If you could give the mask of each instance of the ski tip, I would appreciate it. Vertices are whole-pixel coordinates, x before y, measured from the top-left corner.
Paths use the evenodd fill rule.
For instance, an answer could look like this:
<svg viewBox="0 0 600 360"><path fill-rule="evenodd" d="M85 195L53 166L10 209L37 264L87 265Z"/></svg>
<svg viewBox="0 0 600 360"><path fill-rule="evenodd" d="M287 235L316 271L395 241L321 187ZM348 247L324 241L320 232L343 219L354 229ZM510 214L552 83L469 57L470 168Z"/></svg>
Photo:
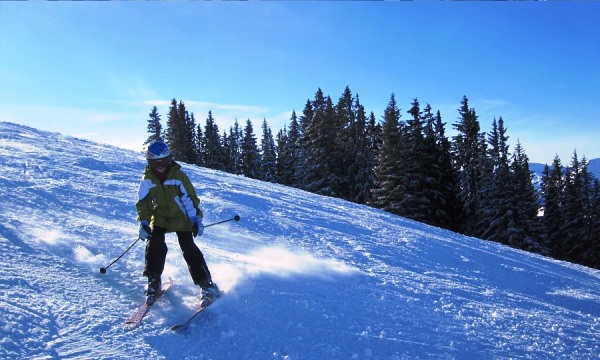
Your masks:
<svg viewBox="0 0 600 360"><path fill-rule="evenodd" d="M173 331L177 331L185 326L181 325L174 325L176 326L172 326L171 329Z"/></svg>

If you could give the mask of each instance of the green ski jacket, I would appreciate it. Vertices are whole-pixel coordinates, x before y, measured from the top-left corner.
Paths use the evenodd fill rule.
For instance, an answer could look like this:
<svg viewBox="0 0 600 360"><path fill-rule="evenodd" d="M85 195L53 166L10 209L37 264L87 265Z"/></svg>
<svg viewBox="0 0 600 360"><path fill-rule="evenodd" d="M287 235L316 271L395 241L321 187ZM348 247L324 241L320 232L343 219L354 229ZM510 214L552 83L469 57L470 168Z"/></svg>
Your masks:
<svg viewBox="0 0 600 360"><path fill-rule="evenodd" d="M191 218L195 216L202 216L202 212L199 207L199 200L192 183L186 174L181 170L181 166L173 161L167 171L166 178L162 184L157 175L147 165L140 183L138 194L138 200L136 203L137 221L148 220L153 228L156 226L166 228L169 232L178 231L191 231L192 227Z"/></svg>

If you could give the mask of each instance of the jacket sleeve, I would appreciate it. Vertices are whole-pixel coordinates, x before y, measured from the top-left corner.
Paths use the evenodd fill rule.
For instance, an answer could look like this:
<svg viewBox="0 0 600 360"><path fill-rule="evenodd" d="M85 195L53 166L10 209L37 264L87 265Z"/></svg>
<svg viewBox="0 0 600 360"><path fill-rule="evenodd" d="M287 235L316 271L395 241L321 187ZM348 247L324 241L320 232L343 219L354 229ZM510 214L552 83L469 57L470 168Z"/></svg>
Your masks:
<svg viewBox="0 0 600 360"><path fill-rule="evenodd" d="M150 221L152 214L152 205L150 195L150 191L155 185L150 179L143 178L139 185L138 194L138 199L135 205L137 213L137 221L146 220Z"/></svg>
<svg viewBox="0 0 600 360"><path fill-rule="evenodd" d="M199 202L200 202L194 187L189 177L182 172L181 190L181 200L187 214L190 219L195 216L203 217L203 213L199 207Z"/></svg>

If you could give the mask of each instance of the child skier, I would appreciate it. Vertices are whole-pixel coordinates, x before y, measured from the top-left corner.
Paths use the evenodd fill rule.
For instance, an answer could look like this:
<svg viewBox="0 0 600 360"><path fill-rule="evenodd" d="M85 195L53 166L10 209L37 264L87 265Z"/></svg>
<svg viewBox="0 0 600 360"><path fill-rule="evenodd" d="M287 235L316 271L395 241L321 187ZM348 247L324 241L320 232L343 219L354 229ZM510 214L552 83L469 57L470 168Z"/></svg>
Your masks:
<svg viewBox="0 0 600 360"><path fill-rule="evenodd" d="M195 243L193 238L203 233L203 214L199 207L199 200L193 185L185 173L181 170L181 166L173 160L168 146L163 141L154 141L147 146L146 157L148 164L145 169L140 183L136 205L137 217L139 224L139 237L147 241L145 251L145 266L143 274L149 279L145 289L146 302L151 305L161 288L161 276L164 269L168 249L165 240L165 233L170 232L175 232L193 282L201 287L201 303L211 303L220 293L217 287L212 281L211 275L202 253Z"/></svg>

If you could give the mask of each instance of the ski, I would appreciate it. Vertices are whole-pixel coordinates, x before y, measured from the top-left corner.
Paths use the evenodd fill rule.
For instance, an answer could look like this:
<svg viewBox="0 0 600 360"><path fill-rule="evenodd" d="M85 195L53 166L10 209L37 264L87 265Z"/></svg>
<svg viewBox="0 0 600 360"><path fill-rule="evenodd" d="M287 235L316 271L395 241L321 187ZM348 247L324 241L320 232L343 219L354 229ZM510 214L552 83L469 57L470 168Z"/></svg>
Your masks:
<svg viewBox="0 0 600 360"><path fill-rule="evenodd" d="M146 302L141 306L139 308L126 322L126 324L131 324L135 325L140 323L153 305L172 287L174 281L170 280L162 285L162 289L157 295L153 303L148 305Z"/></svg>
<svg viewBox="0 0 600 360"><path fill-rule="evenodd" d="M194 319L196 317L217 300L221 295L219 295L210 302L206 304L201 304L197 309L187 320L182 323L172 326L171 329L173 331L179 331L185 329Z"/></svg>

